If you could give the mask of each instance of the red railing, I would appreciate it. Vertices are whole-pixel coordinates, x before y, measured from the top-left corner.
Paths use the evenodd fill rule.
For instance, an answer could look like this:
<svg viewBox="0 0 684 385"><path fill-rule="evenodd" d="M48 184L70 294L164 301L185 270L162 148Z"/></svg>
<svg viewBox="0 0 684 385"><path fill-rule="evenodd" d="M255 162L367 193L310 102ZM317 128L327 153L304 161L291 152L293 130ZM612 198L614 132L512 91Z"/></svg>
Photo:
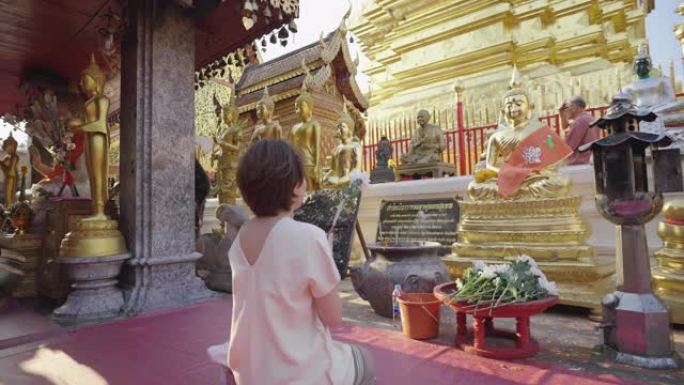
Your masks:
<svg viewBox="0 0 684 385"><path fill-rule="evenodd" d="M480 154L485 150L488 133L496 128L498 124L490 124L477 127L464 128L463 109L460 103L451 113L444 111L435 115L441 118L435 123L446 128L445 133L446 149L442 156L442 160L447 163L452 163L456 165L458 175L472 175L473 166L478 162ZM364 142L363 151L365 171L369 171L375 168L375 151L381 137L386 136L390 141L393 151L392 159L398 164L402 154L409 152L410 140L410 134L416 123L409 122L405 117L397 121L389 122L374 122L371 134L365 139L373 143ZM561 136L565 136L561 131L559 114L538 118L542 123L555 130ZM605 112L607 106L586 109L596 118L602 116Z"/></svg>

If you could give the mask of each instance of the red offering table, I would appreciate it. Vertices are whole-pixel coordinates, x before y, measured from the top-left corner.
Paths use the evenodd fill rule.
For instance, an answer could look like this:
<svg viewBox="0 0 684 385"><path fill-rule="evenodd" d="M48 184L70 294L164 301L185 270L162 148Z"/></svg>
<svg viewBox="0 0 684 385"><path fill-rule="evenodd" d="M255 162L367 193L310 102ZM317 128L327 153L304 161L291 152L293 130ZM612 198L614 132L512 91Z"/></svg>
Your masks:
<svg viewBox="0 0 684 385"><path fill-rule="evenodd" d="M455 345L466 352L490 358L501 359L514 359L530 357L538 353L540 349L536 340L531 337L529 320L530 316L540 313L557 302L558 296L551 296L535 301L505 305L494 308L478 309L467 303L451 301L451 294L457 291L455 283L449 282L434 287L434 295L456 312L457 328ZM498 329L494 327L493 318L515 318L517 323L515 332L507 330ZM487 336L512 339L516 342L515 347L497 347L489 346L484 342ZM466 319L468 314L473 317L473 324L472 331L468 329Z"/></svg>

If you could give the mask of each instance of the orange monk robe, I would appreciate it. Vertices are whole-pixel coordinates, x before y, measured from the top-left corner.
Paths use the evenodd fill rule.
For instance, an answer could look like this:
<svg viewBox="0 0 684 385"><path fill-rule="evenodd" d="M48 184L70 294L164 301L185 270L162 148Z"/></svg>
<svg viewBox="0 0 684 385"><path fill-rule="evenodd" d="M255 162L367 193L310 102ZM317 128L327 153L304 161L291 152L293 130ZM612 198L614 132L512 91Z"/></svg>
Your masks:
<svg viewBox="0 0 684 385"><path fill-rule="evenodd" d="M505 198L515 193L530 174L555 165L569 156L573 153L572 149L553 131L546 127L538 130L526 138L518 145L516 149L506 160L500 169L498 177L498 191L499 195Z"/></svg>

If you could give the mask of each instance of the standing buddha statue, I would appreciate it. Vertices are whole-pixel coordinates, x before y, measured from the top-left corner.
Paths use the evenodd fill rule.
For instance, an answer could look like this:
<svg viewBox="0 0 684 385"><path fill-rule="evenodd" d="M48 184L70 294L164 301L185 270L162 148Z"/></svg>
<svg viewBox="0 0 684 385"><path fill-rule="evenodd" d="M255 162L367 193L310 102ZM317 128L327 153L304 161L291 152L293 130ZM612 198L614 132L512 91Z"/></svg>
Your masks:
<svg viewBox="0 0 684 385"><path fill-rule="evenodd" d="M568 177L558 174L555 167L563 158L571 153L565 142L552 131L542 125L534 112L534 105L530 101L529 95L517 78L517 71L515 71L510 89L505 94L503 100L503 118L496 130L488 139L485 152L484 169L478 172L468 187L468 195L474 201L510 199L532 199L555 198L566 196L570 190L571 182ZM502 178L502 168L505 172Z"/></svg>
<svg viewBox="0 0 684 385"><path fill-rule="evenodd" d="M320 187L320 158L321 136L321 125L317 120L313 120L313 115L314 101L312 95L308 92L305 81L302 87L302 91L295 101L295 112L300 117L300 122L294 125L290 132L290 140L299 151L302 158L307 185L309 190L318 190Z"/></svg>
<svg viewBox="0 0 684 385"><path fill-rule="evenodd" d="M87 99L84 105L83 121L73 120L66 123L68 127L85 133L85 159L88 172L92 206L91 216L79 219L74 228L62 241L60 256L78 257L85 256L106 256L125 253L126 249L123 237L119 231L117 222L109 218L105 213L105 206L108 198L107 174L108 170L109 130L107 122L109 106L109 100L103 93L106 77L98 65L93 55L89 64L82 72L79 86L83 94Z"/></svg>
<svg viewBox="0 0 684 385"><path fill-rule="evenodd" d="M240 139L242 132L242 128L238 121L238 110L235 103L234 88L233 88L230 101L222 109L222 122L214 139L217 146L214 156L218 161L217 183L219 203L235 204L238 193L236 182L236 174L239 156Z"/></svg>
<svg viewBox="0 0 684 385"><path fill-rule="evenodd" d="M343 109L337 122L338 133L340 142L333 151L330 166L330 170L323 176L321 184L326 188L339 188L347 186L351 182L350 173L354 171L361 171L363 159L362 152L362 147L359 141L354 139L356 125L354 120L348 113L345 100L343 105Z"/></svg>
<svg viewBox="0 0 684 385"><path fill-rule="evenodd" d="M16 191L18 174L17 170L17 166L19 159L17 152L18 143L10 133L9 137L4 140L2 144L2 148L6 154L4 158L0 162L0 166L4 176L4 197L5 207L8 209L16 202Z"/></svg>
<svg viewBox="0 0 684 385"><path fill-rule="evenodd" d="M263 95L261 99L257 104L256 108L257 122L251 137L251 143L262 139L281 139L282 135L282 129L278 121L273 119L275 104L268 92L268 88L265 86Z"/></svg>

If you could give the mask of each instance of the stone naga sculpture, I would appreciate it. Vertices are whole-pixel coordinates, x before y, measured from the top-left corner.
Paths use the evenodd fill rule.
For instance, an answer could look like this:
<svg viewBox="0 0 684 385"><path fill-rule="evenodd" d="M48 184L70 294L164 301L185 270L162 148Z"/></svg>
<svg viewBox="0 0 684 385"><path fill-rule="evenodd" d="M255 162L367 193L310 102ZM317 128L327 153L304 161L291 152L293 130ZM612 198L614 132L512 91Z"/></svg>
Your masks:
<svg viewBox="0 0 684 385"><path fill-rule="evenodd" d="M216 211L216 217L220 221L225 232L217 232L210 234L204 234L197 241L197 251L204 255L199 259L196 266L200 274L209 288L217 291L232 292L232 274L228 257L228 251L236 237L241 226L248 220L247 216L241 208L237 206L225 204L221 204Z"/></svg>

